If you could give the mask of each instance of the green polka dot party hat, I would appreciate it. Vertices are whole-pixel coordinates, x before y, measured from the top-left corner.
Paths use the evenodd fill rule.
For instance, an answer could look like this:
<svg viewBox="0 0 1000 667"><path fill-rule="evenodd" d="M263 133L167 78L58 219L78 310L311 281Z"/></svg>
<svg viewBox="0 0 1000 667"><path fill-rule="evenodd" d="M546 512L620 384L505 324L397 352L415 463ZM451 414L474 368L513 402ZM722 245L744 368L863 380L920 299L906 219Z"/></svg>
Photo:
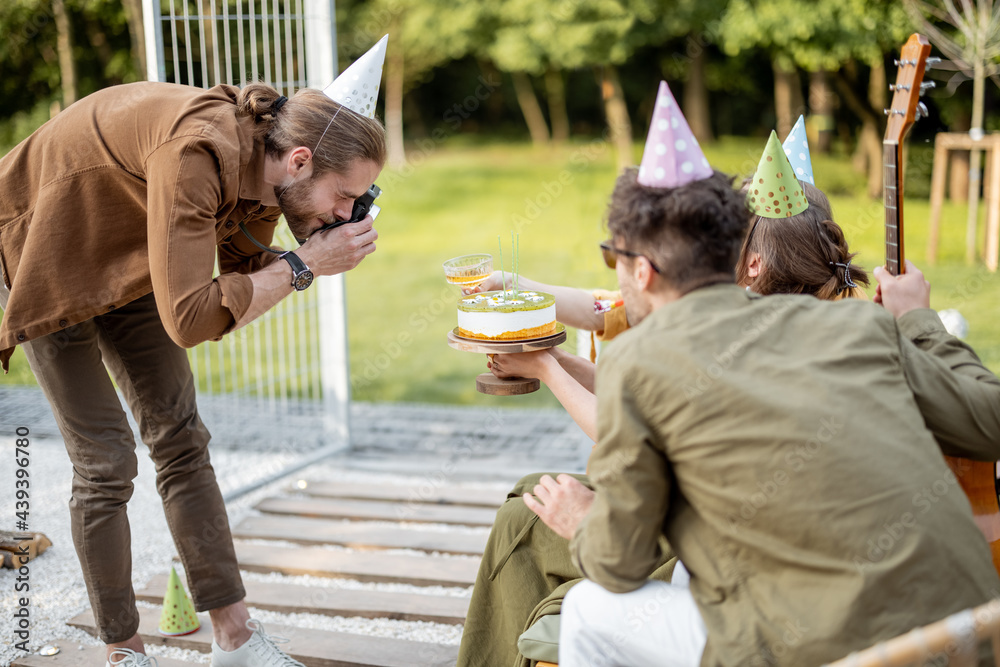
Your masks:
<svg viewBox="0 0 1000 667"><path fill-rule="evenodd" d="M748 191L748 202L751 209L758 216L770 218L784 218L793 216L806 210L808 206L801 184L796 178L792 167L777 137L776 132L772 131Z"/></svg>
<svg viewBox="0 0 1000 667"><path fill-rule="evenodd" d="M171 568L167 589L164 595L164 601L158 630L161 635L168 636L177 636L190 634L196 632L200 627L200 622L196 615L195 609L183 585L174 568Z"/></svg>

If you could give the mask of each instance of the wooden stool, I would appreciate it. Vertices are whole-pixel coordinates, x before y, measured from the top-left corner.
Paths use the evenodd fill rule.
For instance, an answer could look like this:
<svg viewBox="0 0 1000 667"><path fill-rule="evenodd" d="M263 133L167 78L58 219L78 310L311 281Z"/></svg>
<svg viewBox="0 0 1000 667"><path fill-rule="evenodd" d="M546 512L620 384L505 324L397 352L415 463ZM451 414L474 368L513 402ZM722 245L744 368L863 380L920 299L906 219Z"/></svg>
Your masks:
<svg viewBox="0 0 1000 667"><path fill-rule="evenodd" d="M970 150L974 147L984 151L984 200L987 204L986 266L992 272L997 271L1000 252L1000 133L988 134L975 142L967 133L937 133L935 140L931 192L930 232L927 251L927 262L934 265L936 260L940 229L940 218L945 189L949 157L948 152L952 150ZM967 246L973 255L975 251L976 237L975 221L967 230Z"/></svg>

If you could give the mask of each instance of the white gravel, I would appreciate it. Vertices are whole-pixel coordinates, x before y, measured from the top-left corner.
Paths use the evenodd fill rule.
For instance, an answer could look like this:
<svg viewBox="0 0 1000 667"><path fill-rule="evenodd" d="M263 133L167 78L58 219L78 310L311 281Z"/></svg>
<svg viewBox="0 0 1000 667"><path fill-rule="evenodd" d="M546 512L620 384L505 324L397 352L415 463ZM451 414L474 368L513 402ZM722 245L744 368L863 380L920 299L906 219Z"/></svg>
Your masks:
<svg viewBox="0 0 1000 667"><path fill-rule="evenodd" d="M268 583L278 583L347 590L366 590L399 593L407 593L469 598L472 593L472 587L453 587L433 586L423 587L400 583L360 582L356 580L308 575L286 575L274 572L264 573L241 571L244 582L253 581Z"/></svg>
<svg viewBox="0 0 1000 667"><path fill-rule="evenodd" d="M0 665L7 665L20 653L13 645L18 641L10 611L17 608L19 597L29 596L31 621L29 647L35 652L44 644L100 646L99 640L66 625L67 621L90 607L72 540L67 503L70 497L71 467L61 439L32 440L30 448L30 530L46 533L54 545L40 558L30 563L30 592L15 592L17 572L0 568L0 608L5 610L0 619ZM155 471L143 444L138 445L139 472L128 510L132 530L133 584L138 590L155 575L168 573L176 553L155 487ZM307 614L284 614L255 609L252 614L266 623L307 627L457 645L461 635L461 626L379 619L339 618ZM297 478L332 481L412 484L421 482L420 478L343 471L323 463L245 495L228 506L232 526L255 511L251 507L263 497L282 495ZM214 449L211 457L224 493L275 472L296 458L294 454ZM367 584L348 580L245 573L244 578L363 590L400 591L463 597L471 595L471 588L419 587L400 584ZM14 466L5 461L0 468L0 508L8 515L0 518L0 527L14 529ZM159 646L150 646L149 653L194 662L208 662L208 655ZM444 525L410 524L414 529L465 532L488 532L488 530ZM426 554L407 550L392 550L387 553ZM13 459L12 448L3 447ZM446 556L461 559L469 556Z"/></svg>

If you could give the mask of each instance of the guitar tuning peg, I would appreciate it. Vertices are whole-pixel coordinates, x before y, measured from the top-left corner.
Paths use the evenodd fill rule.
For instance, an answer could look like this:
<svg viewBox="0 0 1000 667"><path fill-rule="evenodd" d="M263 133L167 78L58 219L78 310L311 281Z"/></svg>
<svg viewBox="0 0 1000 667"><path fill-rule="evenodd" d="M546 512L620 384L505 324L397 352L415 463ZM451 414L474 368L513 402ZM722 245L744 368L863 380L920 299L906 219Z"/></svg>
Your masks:
<svg viewBox="0 0 1000 667"><path fill-rule="evenodd" d="M918 102L916 110L916 115L917 119L924 118L928 117L929 113L926 105L922 102Z"/></svg>
<svg viewBox="0 0 1000 667"><path fill-rule="evenodd" d="M888 87L890 92L894 92L896 88L895 84L889 84L889 86Z"/></svg>
<svg viewBox="0 0 1000 667"><path fill-rule="evenodd" d="M896 67L903 66L911 65L912 64L916 64L914 60L914 62L909 61L905 59L899 60L901 59L894 59L894 63Z"/></svg>
<svg viewBox="0 0 1000 667"><path fill-rule="evenodd" d="M942 59L938 57L929 57L925 60L926 65L935 65L940 63Z"/></svg>
<svg viewBox="0 0 1000 667"><path fill-rule="evenodd" d="M885 116L889 116L891 112L891 109L887 108L884 109L884 114Z"/></svg>
<svg viewBox="0 0 1000 667"><path fill-rule="evenodd" d="M936 88L936 82L931 81L921 83L921 93L925 92L924 91Z"/></svg>

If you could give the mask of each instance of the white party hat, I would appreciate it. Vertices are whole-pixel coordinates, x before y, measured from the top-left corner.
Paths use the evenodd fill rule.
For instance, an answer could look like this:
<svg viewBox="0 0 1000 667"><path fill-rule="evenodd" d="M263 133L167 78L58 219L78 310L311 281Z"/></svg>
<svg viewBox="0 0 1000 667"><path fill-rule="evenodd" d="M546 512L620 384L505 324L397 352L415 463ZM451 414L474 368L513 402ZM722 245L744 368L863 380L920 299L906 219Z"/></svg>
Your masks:
<svg viewBox="0 0 1000 667"><path fill-rule="evenodd" d="M804 118L801 114L793 128L783 143L783 149L793 168L795 176L800 180L815 185L808 143L804 121Z"/></svg>
<svg viewBox="0 0 1000 667"><path fill-rule="evenodd" d="M344 70L323 92L332 99L347 108L367 118L374 118L386 50L388 35L384 35L373 47Z"/></svg>

